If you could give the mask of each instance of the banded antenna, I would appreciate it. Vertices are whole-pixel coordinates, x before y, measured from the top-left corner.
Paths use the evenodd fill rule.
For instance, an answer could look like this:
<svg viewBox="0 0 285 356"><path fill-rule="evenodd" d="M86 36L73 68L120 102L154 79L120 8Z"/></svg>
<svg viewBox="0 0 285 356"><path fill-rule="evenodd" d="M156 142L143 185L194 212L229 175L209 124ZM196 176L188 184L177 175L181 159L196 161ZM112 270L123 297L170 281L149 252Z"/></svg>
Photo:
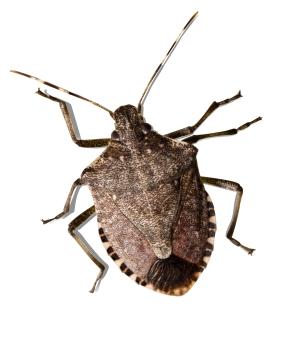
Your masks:
<svg viewBox="0 0 285 356"><path fill-rule="evenodd" d="M147 85L139 102L138 107L138 112L142 114L143 112L143 105L146 98L150 90L161 71L166 63L182 37L196 18L198 14L198 12L196 12L190 19L184 27L179 35L168 51L162 62L159 65L155 71Z"/></svg>
<svg viewBox="0 0 285 356"><path fill-rule="evenodd" d="M14 70L10 70L10 72L18 74L37 81L43 84L51 87L58 90L66 93L70 95L78 98L88 102L108 112L113 118L113 112L102 105L96 102L82 96L63 88L46 81L43 80L37 77L18 71Z"/></svg>

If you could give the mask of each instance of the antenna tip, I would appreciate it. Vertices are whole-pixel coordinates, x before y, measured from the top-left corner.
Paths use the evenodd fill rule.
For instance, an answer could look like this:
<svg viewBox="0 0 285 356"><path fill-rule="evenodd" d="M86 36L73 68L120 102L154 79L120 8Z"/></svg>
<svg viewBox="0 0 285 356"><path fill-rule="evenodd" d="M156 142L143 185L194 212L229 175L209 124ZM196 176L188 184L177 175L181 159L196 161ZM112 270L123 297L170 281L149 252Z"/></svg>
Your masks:
<svg viewBox="0 0 285 356"><path fill-rule="evenodd" d="M10 70L10 72L21 75L28 77L30 76L24 73L16 70Z"/></svg>
<svg viewBox="0 0 285 356"><path fill-rule="evenodd" d="M199 11L196 11L192 17L191 19L193 20L199 15Z"/></svg>
<svg viewBox="0 0 285 356"><path fill-rule="evenodd" d="M198 15L198 11L194 13L185 26L184 25L183 32L184 32L189 28L192 23Z"/></svg>
<svg viewBox="0 0 285 356"><path fill-rule="evenodd" d="M191 21L192 21L199 15L199 11L196 11L192 16L190 20Z"/></svg>

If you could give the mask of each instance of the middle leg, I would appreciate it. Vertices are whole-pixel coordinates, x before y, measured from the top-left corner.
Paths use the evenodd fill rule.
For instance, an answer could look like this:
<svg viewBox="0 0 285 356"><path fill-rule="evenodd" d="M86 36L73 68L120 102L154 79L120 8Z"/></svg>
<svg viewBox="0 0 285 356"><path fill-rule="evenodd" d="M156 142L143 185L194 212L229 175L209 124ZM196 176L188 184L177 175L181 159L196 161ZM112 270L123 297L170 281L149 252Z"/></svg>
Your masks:
<svg viewBox="0 0 285 356"><path fill-rule="evenodd" d="M75 181L74 182L71 187L67 198L62 212L61 212L54 217L49 219L42 219L42 222L45 224L50 222L56 219L60 219L61 218L65 215L69 213L71 206L72 197L77 187L82 185L81 179L80 178Z"/></svg>
<svg viewBox="0 0 285 356"><path fill-rule="evenodd" d="M234 135L238 133L238 132L247 128L253 124L263 119L260 117L259 117L255 119L242 125L236 129L231 129L224 131L217 132L205 134L197 135L193 135L181 140L193 144L201 140L202 139L214 137L223 136Z"/></svg>

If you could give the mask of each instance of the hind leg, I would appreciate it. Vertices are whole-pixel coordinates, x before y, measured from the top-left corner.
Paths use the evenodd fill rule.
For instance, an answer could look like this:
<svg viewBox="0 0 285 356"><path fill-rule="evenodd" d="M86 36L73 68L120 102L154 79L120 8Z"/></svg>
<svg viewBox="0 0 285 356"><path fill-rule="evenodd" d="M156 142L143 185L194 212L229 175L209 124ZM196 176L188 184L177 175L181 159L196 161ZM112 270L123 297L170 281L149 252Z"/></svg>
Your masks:
<svg viewBox="0 0 285 356"><path fill-rule="evenodd" d="M90 291L92 294L96 289L104 276L106 270L106 266L100 261L98 256L91 246L89 244L83 237L82 235L78 233L77 229L89 220L95 213L95 208L96 207L92 206L86 210L74 219L69 225L68 231L92 261L99 267L100 271L96 278L96 279Z"/></svg>
<svg viewBox="0 0 285 356"><path fill-rule="evenodd" d="M203 183L219 187L236 192L236 195L232 217L226 233L226 237L235 245L240 247L244 250L249 254L250 254L251 256L255 249L247 247L243 245L237 240L232 237L236 224L238 216L243 190L241 186L237 183L232 181L214 178L206 177L201 177L201 180Z"/></svg>

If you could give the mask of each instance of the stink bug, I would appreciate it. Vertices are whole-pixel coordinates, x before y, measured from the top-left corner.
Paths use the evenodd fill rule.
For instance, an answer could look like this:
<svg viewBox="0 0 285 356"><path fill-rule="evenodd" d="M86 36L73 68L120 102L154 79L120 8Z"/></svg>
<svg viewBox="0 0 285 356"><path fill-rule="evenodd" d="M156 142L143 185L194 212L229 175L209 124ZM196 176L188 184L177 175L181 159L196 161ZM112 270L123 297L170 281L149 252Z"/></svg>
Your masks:
<svg viewBox="0 0 285 356"><path fill-rule="evenodd" d="M226 235L231 242L251 254L254 250L243 245L233 237L242 195L242 188L238 183L226 180L200 176L196 159L197 149L193 144L204 138L235 134L262 119L259 117L242 125L236 129L200 135L192 135L195 131L216 109L241 97L241 93L219 102L214 101L205 113L194 125L163 135L158 134L144 119L143 114L144 102L154 82L181 38L197 16L196 12L187 23L152 76L145 89L137 107L130 105L121 106L114 112L95 102L62 88L33 76L17 71L12 72L37 80L46 85L88 101L108 112L115 122L115 129L110 138L82 140L77 137L72 119L72 109L67 102L39 90L38 94L59 104L72 139L79 147L106 147L105 151L82 172L81 177L74 182L68 195L63 211L51 219L43 220L43 224L66 216L70 209L71 202L75 188L82 185L88 185L95 204L82 213L69 224L69 232L98 267L100 271L91 290L93 293L104 274L105 267L98 259L95 252L83 238L76 231L87 219L96 214L99 226L99 234L107 252L125 274L141 285L169 295L182 295L190 289L206 266L212 253L216 228L214 206L203 185L208 184L235 191L236 195L233 213Z"/></svg>

